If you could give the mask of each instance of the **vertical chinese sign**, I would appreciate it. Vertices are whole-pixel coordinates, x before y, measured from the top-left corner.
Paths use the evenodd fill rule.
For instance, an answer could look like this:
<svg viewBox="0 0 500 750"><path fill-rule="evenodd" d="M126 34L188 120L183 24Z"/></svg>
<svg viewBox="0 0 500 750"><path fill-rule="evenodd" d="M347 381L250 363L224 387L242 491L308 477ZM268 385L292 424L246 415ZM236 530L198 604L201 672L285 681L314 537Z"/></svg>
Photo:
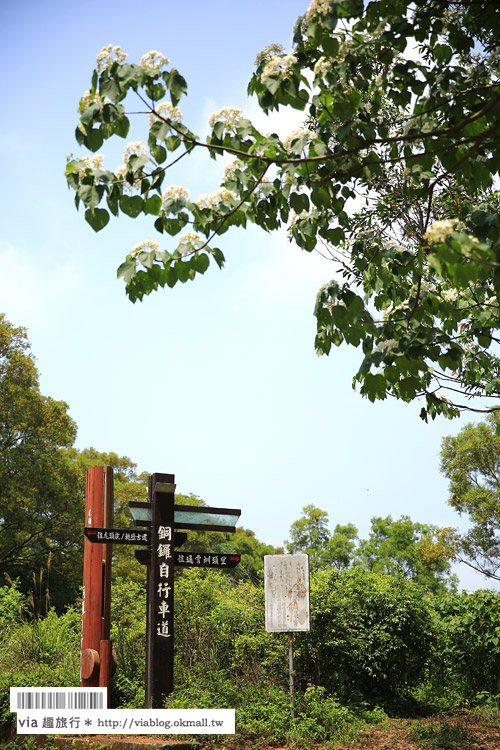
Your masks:
<svg viewBox="0 0 500 750"><path fill-rule="evenodd" d="M296 554L292 555L264 555L265 611L265 626L267 632L287 632L289 644L289 673L291 713L294 718L295 692L295 674L293 664L293 633L298 632L304 632L310 630L309 585L309 563L307 554Z"/></svg>
<svg viewBox="0 0 500 750"><path fill-rule="evenodd" d="M148 491L148 498L151 504L151 562L149 572L148 620L149 632L146 671L146 705L155 708L163 708L165 697L173 691L174 640L173 636L174 564L174 494L175 490L174 475L155 473L149 478Z"/></svg>

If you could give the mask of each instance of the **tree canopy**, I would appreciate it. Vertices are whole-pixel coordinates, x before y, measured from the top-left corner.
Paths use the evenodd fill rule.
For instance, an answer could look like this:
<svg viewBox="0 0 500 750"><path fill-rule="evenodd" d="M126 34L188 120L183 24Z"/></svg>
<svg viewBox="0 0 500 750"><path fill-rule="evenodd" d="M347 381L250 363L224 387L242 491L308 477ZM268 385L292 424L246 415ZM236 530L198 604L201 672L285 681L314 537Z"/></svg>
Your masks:
<svg viewBox="0 0 500 750"><path fill-rule="evenodd" d="M496 0L469 2L442 0L313 0L295 27L292 51L273 43L260 52L248 89L265 113L288 107L303 113L304 126L285 137L261 132L237 108L225 107L210 117L210 136L201 141L184 121L178 103L187 90L186 81L166 57L155 51L145 54L138 64L128 62L120 47L109 45L100 52L89 89L81 99L76 141L96 155L70 158L66 167L67 180L92 227L98 232L113 215L150 216L157 235L131 248L118 270L132 302L160 288L186 282L205 272L212 261L222 268L225 259L216 239L231 228L254 224L267 231L287 226L290 237L306 252L324 248L332 256L332 276L318 292L316 350L322 355L344 342L362 350L362 360L353 382L370 401L390 396L407 401L423 398L421 417L456 416L464 409L495 410L500 389L500 369L496 349L499 312L497 293L500 283L500 213L496 182L500 154L499 9ZM193 200L183 185L167 184L171 169L200 149L212 158L233 157L218 188ZM108 138L128 136L130 120L138 105L149 126L145 141L127 143L123 163L115 169L106 166L100 148Z"/></svg>
<svg viewBox="0 0 500 750"><path fill-rule="evenodd" d="M464 536L456 535L450 540L454 545L457 558L490 578L500 581L500 414L494 413L488 416L485 422L466 425L457 435L444 438L441 453L441 471L449 479L449 504L461 514L466 514L472 523L471 529Z"/></svg>
<svg viewBox="0 0 500 750"><path fill-rule="evenodd" d="M73 445L77 427L67 412L67 404L42 395L39 389L38 375L25 330L14 326L0 314L0 571L14 578L20 575L25 588L31 586L44 600L47 586L47 576L41 572L50 570L52 581L62 593L63 599L69 590L74 597L72 569L75 561L75 529L81 530L77 523L83 523L83 509L75 501L76 475L66 449Z"/></svg>

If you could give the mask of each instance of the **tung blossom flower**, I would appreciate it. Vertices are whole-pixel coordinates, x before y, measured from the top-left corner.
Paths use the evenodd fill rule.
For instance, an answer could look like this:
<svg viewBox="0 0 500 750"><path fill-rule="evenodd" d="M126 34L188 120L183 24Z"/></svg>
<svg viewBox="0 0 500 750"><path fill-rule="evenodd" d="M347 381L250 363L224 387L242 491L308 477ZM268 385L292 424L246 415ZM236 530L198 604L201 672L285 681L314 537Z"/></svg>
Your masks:
<svg viewBox="0 0 500 750"><path fill-rule="evenodd" d="M229 182L235 179L236 173L237 171L241 171L244 167L244 163L241 160L237 159L227 165L224 170L223 181L225 182Z"/></svg>
<svg viewBox="0 0 500 750"><path fill-rule="evenodd" d="M190 196L189 192L186 188L172 184L166 188L162 195L162 203L165 204L169 200L174 200L180 198L184 198L185 200L189 200Z"/></svg>
<svg viewBox="0 0 500 750"><path fill-rule="evenodd" d="M239 108L224 107L217 112L210 115L209 120L209 126L213 129L216 123L221 122L224 124L224 129L228 132L234 131L234 130L240 123L243 118L242 112Z"/></svg>
<svg viewBox="0 0 500 750"><path fill-rule="evenodd" d="M255 61L255 65L258 66L261 62L265 61L274 56L278 55L283 54L285 50L283 46L279 44L274 43L265 47L257 56Z"/></svg>
<svg viewBox="0 0 500 750"><path fill-rule="evenodd" d="M298 63L295 55L291 54L285 55L276 55L269 58L261 73L261 80L264 84L271 76L276 76L280 75L286 77L290 72L294 64Z"/></svg>
<svg viewBox="0 0 500 750"><path fill-rule="evenodd" d="M237 198L237 194L234 192L224 187L220 187L213 194L204 194L200 195L196 202L197 206L201 209L209 208L208 209L216 208L220 203Z"/></svg>
<svg viewBox="0 0 500 750"><path fill-rule="evenodd" d="M143 141L137 141L133 142L129 142L124 153L123 160L126 165L129 161L132 155L141 156L149 156L146 145Z"/></svg>
<svg viewBox="0 0 500 750"><path fill-rule="evenodd" d="M110 67L115 62L122 63L127 58L127 54L123 52L119 46L114 46L110 44L103 47L97 56L96 61L96 71L99 73Z"/></svg>
<svg viewBox="0 0 500 750"><path fill-rule="evenodd" d="M385 340L379 342L374 352L382 352L389 353L393 350L398 348L399 344L396 340L393 339Z"/></svg>
<svg viewBox="0 0 500 750"><path fill-rule="evenodd" d="M465 225L457 220L439 220L432 223L423 236L429 243L438 243L445 242L448 235L454 231L459 231L465 228Z"/></svg>
<svg viewBox="0 0 500 750"><path fill-rule="evenodd" d="M283 145L286 150L291 150L292 141L306 137L309 139L313 137L314 134L308 129L296 129L287 135L283 140Z"/></svg>
<svg viewBox="0 0 500 750"><path fill-rule="evenodd" d="M130 250L130 255L135 258L142 252L145 251L147 252L154 251L156 255L160 250L158 243L152 240L144 240L133 247L131 251Z"/></svg>
<svg viewBox="0 0 500 750"><path fill-rule="evenodd" d="M448 302L453 302L457 300L458 296L458 291L454 289L449 289L444 291L442 295L444 300Z"/></svg>
<svg viewBox="0 0 500 750"><path fill-rule="evenodd" d="M98 170L96 169L101 169L104 158L104 154L96 154L92 156L85 156L80 160L84 162L84 166L78 171L79 180L81 181L86 174L87 169Z"/></svg>
<svg viewBox="0 0 500 750"><path fill-rule="evenodd" d="M141 57L140 64L142 67L149 68L155 70L159 70L170 62L169 58L166 57L158 51L154 50L150 51Z"/></svg>
<svg viewBox="0 0 500 750"><path fill-rule="evenodd" d="M162 118L171 120L173 122L182 122L182 114L180 110L177 106L173 106L170 102L162 102L155 106L155 112L150 112L149 117L150 128L155 121L163 121Z"/></svg>
<svg viewBox="0 0 500 750"><path fill-rule="evenodd" d="M306 10L305 19L308 21L312 20L315 17L325 15L329 12L331 5L330 0L312 0L307 11Z"/></svg>
<svg viewBox="0 0 500 750"><path fill-rule="evenodd" d="M189 231L180 235L178 241L178 245L177 249L182 255L186 255L194 252L196 253L199 246L203 245L203 240L201 236L196 232Z"/></svg>
<svg viewBox="0 0 500 750"><path fill-rule="evenodd" d="M325 76L329 72L330 72L332 68L331 63L328 59L322 56L317 61L314 67L314 71L315 75L320 76Z"/></svg>
<svg viewBox="0 0 500 750"><path fill-rule="evenodd" d="M141 178L135 179L132 185L126 178L128 169L126 164L121 164L123 165L119 165L115 172L115 175L119 181L123 183L123 186L126 192L130 194L133 188L140 189L141 183Z"/></svg>
<svg viewBox="0 0 500 750"><path fill-rule="evenodd" d="M94 103L100 104L104 104L111 103L111 100L107 97L102 98L97 90L93 95L91 91L87 90L83 95L80 100L78 108L78 112L81 114L89 107Z"/></svg>

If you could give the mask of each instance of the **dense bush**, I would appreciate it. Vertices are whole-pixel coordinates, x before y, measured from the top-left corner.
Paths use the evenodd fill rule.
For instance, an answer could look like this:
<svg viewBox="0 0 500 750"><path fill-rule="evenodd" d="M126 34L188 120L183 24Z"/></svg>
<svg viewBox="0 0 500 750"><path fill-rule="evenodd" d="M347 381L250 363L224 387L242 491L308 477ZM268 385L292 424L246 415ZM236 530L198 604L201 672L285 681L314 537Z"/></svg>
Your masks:
<svg viewBox="0 0 500 750"><path fill-rule="evenodd" d="M437 632L436 647L430 667L427 682L422 688L422 693L428 701L441 710L455 707L467 701L473 703L481 703L484 695L498 696L500 692L500 593L492 590L478 590L470 594L465 592L434 597L431 599L435 627Z"/></svg>
<svg viewBox="0 0 500 750"><path fill-rule="evenodd" d="M301 638L297 662L303 681L322 686L345 701L359 700L391 707L403 703L408 697L410 688L421 678L429 658L434 637L434 630L428 601L418 586L404 578L353 569L347 571L322 571L311 580L311 630Z"/></svg>
<svg viewBox="0 0 500 750"><path fill-rule="evenodd" d="M53 609L43 618L27 619L26 608L14 583L12 587L0 587L1 621L3 626L0 630L0 720L5 721L12 718L9 712L9 688L13 686L70 686L79 684L81 626L81 613L78 607L71 607L62 615L57 615Z"/></svg>

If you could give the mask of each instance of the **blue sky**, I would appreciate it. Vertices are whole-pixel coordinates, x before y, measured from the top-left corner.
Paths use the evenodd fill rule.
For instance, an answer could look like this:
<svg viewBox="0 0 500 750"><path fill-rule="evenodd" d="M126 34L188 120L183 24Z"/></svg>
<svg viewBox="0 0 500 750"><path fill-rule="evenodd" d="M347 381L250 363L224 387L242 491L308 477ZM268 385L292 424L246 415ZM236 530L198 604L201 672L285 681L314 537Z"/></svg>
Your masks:
<svg viewBox="0 0 500 750"><path fill-rule="evenodd" d="M131 247L143 239L158 238L146 220L114 219L96 235L75 207L63 175L66 155L81 153L74 138L79 98L88 87L97 52L108 43L119 44L133 62L153 48L167 55L188 81L188 95L180 104L185 120L195 132L203 135L209 114L229 104L255 117L257 105L245 95L256 54L272 41L290 46L295 18L308 7L302 0L253 0L252 4L217 0L207 3L105 1L81 3L20 1L3 5L0 16L4 111L0 124L2 230L0 234L0 309L14 324L26 326L40 373L41 392L67 402L79 429L77 445L130 456L141 470L175 473L179 491L196 493L210 505L242 508L241 523L265 542L281 545L302 507L311 502L328 512L331 524L353 522L366 537L373 515L410 515L414 521L465 526L447 504L447 481L438 473L441 437L455 433L472 418L423 424L418 417L419 406L388 402L371 405L350 388L361 355L344 347L321 359L314 354L314 300L319 286L333 276L333 265L316 254L306 254L288 242L285 233L270 235L255 229L228 232L219 243L228 259L224 270L210 269L203 278L131 305L115 272ZM172 182L188 187L192 195L214 190L223 165L198 156L172 176ZM108 166L117 167L126 142L103 148ZM466 589L487 584L463 567L457 570ZM146 121L137 117L128 140L146 139ZM275 126L287 132L300 123L286 115Z"/></svg>

